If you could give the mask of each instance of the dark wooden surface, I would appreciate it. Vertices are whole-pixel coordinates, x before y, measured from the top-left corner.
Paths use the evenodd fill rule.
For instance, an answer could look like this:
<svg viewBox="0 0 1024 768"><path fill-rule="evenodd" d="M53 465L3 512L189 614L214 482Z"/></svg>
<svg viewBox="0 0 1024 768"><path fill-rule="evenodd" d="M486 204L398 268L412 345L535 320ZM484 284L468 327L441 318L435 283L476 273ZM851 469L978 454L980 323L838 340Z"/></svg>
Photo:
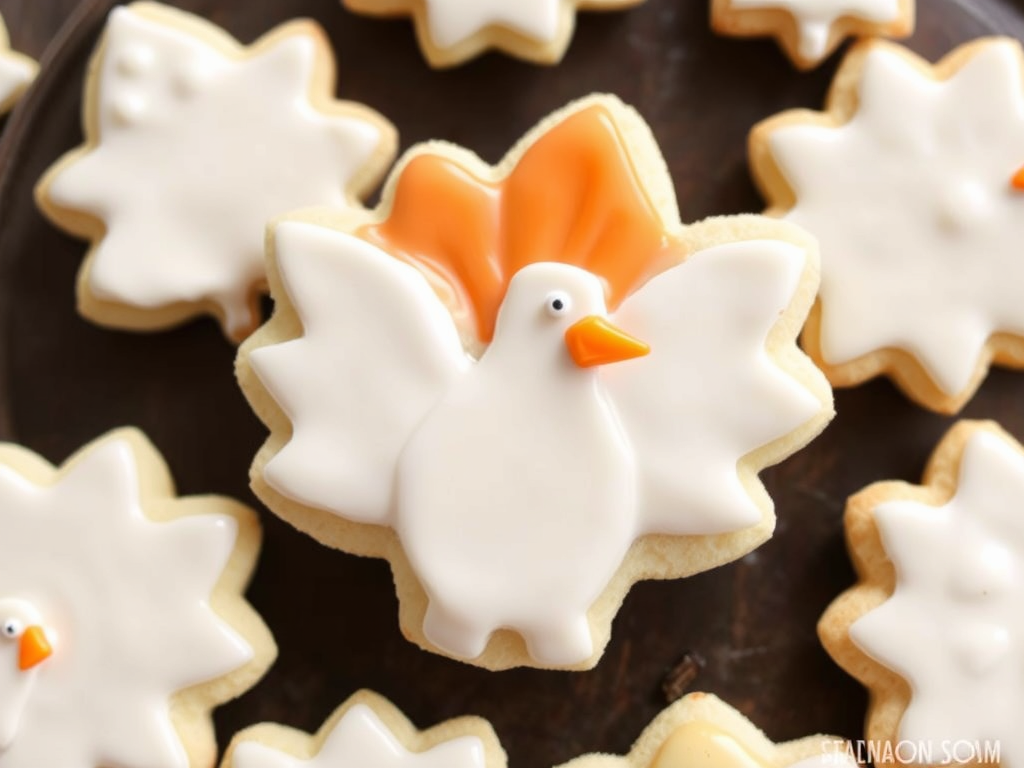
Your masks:
<svg viewBox="0 0 1024 768"><path fill-rule="evenodd" d="M859 738L866 697L823 653L813 631L821 610L852 578L840 531L845 496L874 480L893 477L917 480L931 447L951 421L913 407L884 381L837 394L838 417L818 442L764 476L779 510L776 538L743 561L684 581L638 584L624 603L603 661L590 673L487 672L425 653L405 642L397 631L397 606L386 564L329 551L264 512L266 546L249 596L279 639L280 659L260 685L216 714L220 739L253 722L270 719L312 730L355 689L368 686L390 698L422 727L465 712L491 720L516 768L545 768L587 751L623 752L665 702L661 686L667 671L689 650L707 660L691 688L712 691L742 710L778 741L821 731ZM76 317L72 282L85 247L48 226L32 205L31 188L43 169L78 140L82 70L110 0L0 0L15 46L38 57L72 12L79 16L47 52L41 80L7 123L0 159L0 434L23 443L56 461L108 428L133 423L145 429L168 459L183 493L221 492L256 503L247 489L247 465L265 433L235 388L231 349L211 321L200 321L166 334L136 335L100 330ZM684 220L761 208L745 168L745 136L753 122L788 106L819 107L836 60L804 76L795 72L771 43L725 40L710 35L705 0L653 0L627 13L582 16L574 43L561 67L545 70L492 54L451 72L433 73L422 63L409 24L360 18L343 10L336 0L182 0L176 4L205 15L247 42L286 17L309 15L323 23L336 43L340 64L339 93L377 108L399 126L403 147L430 137L457 141L492 161L537 120L570 99L595 90L612 90L640 109L653 127L673 175ZM934 58L965 39L993 32L1024 34L1024 3L1019 0L920 0L918 31L910 47ZM1019 436L1024 435L1024 374L995 372L964 415L996 418Z"/></svg>

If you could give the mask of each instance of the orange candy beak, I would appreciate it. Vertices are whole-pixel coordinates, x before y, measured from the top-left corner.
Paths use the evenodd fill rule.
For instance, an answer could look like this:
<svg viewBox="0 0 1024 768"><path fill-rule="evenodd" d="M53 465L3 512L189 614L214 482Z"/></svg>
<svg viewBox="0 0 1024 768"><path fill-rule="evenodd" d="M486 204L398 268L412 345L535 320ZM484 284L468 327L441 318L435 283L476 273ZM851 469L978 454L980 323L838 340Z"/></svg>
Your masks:
<svg viewBox="0 0 1024 768"><path fill-rule="evenodd" d="M565 340L569 353L577 365L584 368L622 361L647 355L650 351L649 345L629 335L601 316L590 315L570 326L565 334Z"/></svg>
<svg viewBox="0 0 1024 768"><path fill-rule="evenodd" d="M1024 166L1023 166L1017 170L1011 178L1011 186L1017 190L1024 191Z"/></svg>
<svg viewBox="0 0 1024 768"><path fill-rule="evenodd" d="M41 626L34 625L26 628L20 639L19 654L19 668L23 671L33 668L49 657L52 653L52 648Z"/></svg>

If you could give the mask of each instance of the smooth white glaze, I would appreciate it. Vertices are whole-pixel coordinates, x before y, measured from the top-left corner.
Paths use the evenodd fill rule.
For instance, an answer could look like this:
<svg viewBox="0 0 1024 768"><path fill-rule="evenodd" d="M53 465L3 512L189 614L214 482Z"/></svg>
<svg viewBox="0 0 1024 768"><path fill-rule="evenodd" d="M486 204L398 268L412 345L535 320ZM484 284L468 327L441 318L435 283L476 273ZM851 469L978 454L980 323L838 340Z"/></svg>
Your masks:
<svg viewBox="0 0 1024 768"><path fill-rule="evenodd" d="M944 743L957 740L999 742L1004 767L1024 766L1024 690L1020 683L1024 662L1024 504L1024 454L993 432L979 431L970 437L962 456L956 493L946 505L935 507L909 501L887 501L873 510L886 554L896 567L896 590L888 600L856 621L850 628L850 636L859 647L909 682L913 697L900 723L899 738L916 743L930 742L931 755L941 756Z"/></svg>
<svg viewBox="0 0 1024 768"><path fill-rule="evenodd" d="M0 753L3 768L95 768L104 765L188 768L187 756L168 714L173 693L231 672L251 659L254 651L210 608L209 597L235 545L238 524L228 516L205 514L156 523L141 510L136 461L130 445L125 440L108 440L84 455L57 484L38 487L9 466L0 465L0 516L4 533L0 540L0 566L3 598L30 602L53 648L52 656L28 672L35 673L10 745ZM9 678L5 655L0 655L0 680Z"/></svg>
<svg viewBox="0 0 1024 768"><path fill-rule="evenodd" d="M424 752L414 753L407 750L375 712L366 705L358 704L349 709L328 734L319 752L310 759L296 758L259 741L241 741L236 745L230 764L231 768L485 768L485 753L483 743L475 736L462 736L441 743Z"/></svg>
<svg viewBox="0 0 1024 768"><path fill-rule="evenodd" d="M320 113L309 100L318 42L312 34L292 33L257 55L232 56L173 22L177 19L157 20L130 7L115 8L108 19L95 106L99 130L98 145L83 157L65 166L49 187L50 198L57 206L89 212L105 222L107 230L96 250L90 273L90 291L99 299L146 309L158 309L181 302L206 302L216 306L231 336L252 325L250 295L264 279L263 248L266 223L273 217L293 209L316 205L349 206L346 189L383 139L375 125L354 115Z"/></svg>
<svg viewBox="0 0 1024 768"><path fill-rule="evenodd" d="M781 9L791 14L799 32L799 54L808 61L818 61L828 53L828 41L832 25L845 16L868 22L882 24L891 23L899 17L899 0L730 0L734 9L755 9L760 10Z"/></svg>
<svg viewBox="0 0 1024 768"><path fill-rule="evenodd" d="M514 276L500 311L494 340L476 363L465 354L450 316L420 272L359 239L318 225L287 221L275 229L278 270L305 330L302 338L252 351L251 366L293 423L293 437L264 468L265 481L284 496L353 520L393 526L430 601L424 629L429 640L454 656L478 656L492 630L508 625L523 634L536 661L554 666L582 662L594 651L585 613L605 588L635 537L652 532L701 535L738 530L760 522L762 514L737 477L737 461L753 450L785 435L814 416L822 405L799 381L779 370L765 350L765 339L798 287L805 257L800 249L780 241L752 241L708 249L656 277L625 300L611 321L652 346L649 356L595 368L578 368L565 349L564 331L583 316L606 314L600 283L592 274L563 264L536 263ZM563 316L552 317L546 306L552 291L563 291L572 301Z"/></svg>
<svg viewBox="0 0 1024 768"><path fill-rule="evenodd" d="M788 768L858 768L859 764L853 757L843 752L836 753L828 753L802 760L789 766Z"/></svg>
<svg viewBox="0 0 1024 768"><path fill-rule="evenodd" d="M20 54L7 50L5 46L0 46L0 103L7 101L11 96L26 86L35 76L37 67L32 60Z"/></svg>
<svg viewBox="0 0 1024 768"><path fill-rule="evenodd" d="M446 48L454 46L491 26L508 28L541 43L553 42L557 38L562 0L462 0L425 0L426 16L430 38L437 47Z"/></svg>
<svg viewBox="0 0 1024 768"><path fill-rule="evenodd" d="M1024 260L1019 256L1024 234L1024 194L1011 187L1010 179L1024 162L1024 96L1019 45L1005 41L989 43L949 80L938 83L890 48L874 47L865 59L856 114L843 126L788 125L770 135L770 148L797 201L786 217L818 237L821 247L821 351L827 363L842 364L884 348L900 348L916 357L940 389L951 396L967 388L989 335L997 331L1024 335L1024 308L1019 287L1024 281Z"/></svg>

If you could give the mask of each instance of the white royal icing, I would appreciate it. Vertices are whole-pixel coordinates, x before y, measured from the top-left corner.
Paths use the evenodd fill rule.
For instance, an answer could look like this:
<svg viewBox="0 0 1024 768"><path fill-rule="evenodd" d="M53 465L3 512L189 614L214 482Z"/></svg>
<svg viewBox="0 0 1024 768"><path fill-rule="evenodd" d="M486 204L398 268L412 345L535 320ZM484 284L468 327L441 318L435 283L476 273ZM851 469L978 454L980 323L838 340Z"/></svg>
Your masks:
<svg viewBox="0 0 1024 768"><path fill-rule="evenodd" d="M552 42L557 38L562 0L459 0L425 0L426 14L430 38L438 47L447 48L458 44L491 26L507 27L539 42Z"/></svg>
<svg viewBox="0 0 1024 768"><path fill-rule="evenodd" d="M956 494L944 506L934 507L908 500L881 503L873 512L886 553L896 568L896 591L885 603L861 617L850 627L850 636L859 647L909 682L913 697L900 723L899 739L922 745L918 754L938 756L954 741L999 744L1002 766L1024 766L1024 690L1020 683L1024 660L1024 522L1024 454L996 433L980 430L971 436L962 455Z"/></svg>
<svg viewBox="0 0 1024 768"><path fill-rule="evenodd" d="M564 331L585 315L607 315L599 279L582 269L543 262L524 267L512 280L500 311L494 339L477 362L467 357L451 318L420 272L355 237L318 225L285 221L275 229L279 274L305 330L301 338L252 351L251 367L293 423L293 437L264 467L265 482L285 496L355 521L393 526L430 601L423 630L430 641L452 655L475 658L498 627L512 627L525 637L532 657L543 664L566 665L586 660L594 652L586 613L610 581L635 537L647 533L708 534L739 530L760 522L762 513L737 477L737 461L752 451L791 432L819 412L822 404L798 381L778 368L764 349L765 339L798 288L805 257L801 249L779 241L751 241L700 251L638 289L617 311L611 321L652 346L649 356L597 368L578 368L565 349ZM563 315L552 317L546 308L554 290L571 299Z"/></svg>
<svg viewBox="0 0 1024 768"><path fill-rule="evenodd" d="M731 0L732 7L738 9L756 9L760 10L781 9L791 14L799 31L799 54L809 61L818 61L827 54L829 38L832 25L841 18L850 17L869 22L881 24L891 23L899 17L899 0Z"/></svg>
<svg viewBox="0 0 1024 768"><path fill-rule="evenodd" d="M9 50L3 25L2 19L0 19L0 104L4 104L28 85L35 77L37 70L36 62L26 56Z"/></svg>
<svg viewBox="0 0 1024 768"><path fill-rule="evenodd" d="M386 724L367 705L359 704L349 709L330 731L317 754L309 759L296 758L259 741L241 741L235 747L229 768L485 768L485 753L483 743L475 736L462 736L441 743L423 752L411 753L393 734Z"/></svg>
<svg viewBox="0 0 1024 768"><path fill-rule="evenodd" d="M1018 287L1024 282L1024 260L1019 255L1024 236L1024 194L1012 188L1010 180L1024 162L1024 96L1019 45L1003 40L984 45L950 80L938 82L889 47L873 47L865 58L856 114L842 126L791 124L776 129L769 137L771 152L798 201L786 218L807 228L821 242L821 353L829 364L842 364L877 350L894 347L913 353L941 390L953 396L968 387L988 337L998 331L1024 335L1024 307Z"/></svg>
<svg viewBox="0 0 1024 768"><path fill-rule="evenodd" d="M316 205L351 206L348 188L383 140L378 126L353 114L329 114L316 110L310 100L318 41L312 34L290 33L256 55L232 56L173 22L153 19L153 5L140 12L129 6L112 10L97 74L98 146L64 168L49 186L49 196L57 206L89 212L104 221L107 229L92 261L89 290L99 299L146 309L158 309L178 303L210 303L218 307L226 332L235 337L253 325L251 296L264 279L263 248L266 221L289 210Z"/></svg>
<svg viewBox="0 0 1024 768"><path fill-rule="evenodd" d="M87 451L54 485L35 485L9 466L0 465L0 615L14 601L31 606L31 621L43 626L53 654L32 670L27 692L17 689L25 684L0 636L0 681L3 685L0 721L6 747L0 749L0 763L6 768L94 768L99 765L189 768L187 755L170 718L170 699L176 692L229 673L253 658L253 651L212 609L208 600L235 545L238 526L232 517L210 514L193 515L165 522L153 522L142 512L136 461L130 445L123 439L110 439ZM10 733L12 698L21 697L19 714Z"/></svg>

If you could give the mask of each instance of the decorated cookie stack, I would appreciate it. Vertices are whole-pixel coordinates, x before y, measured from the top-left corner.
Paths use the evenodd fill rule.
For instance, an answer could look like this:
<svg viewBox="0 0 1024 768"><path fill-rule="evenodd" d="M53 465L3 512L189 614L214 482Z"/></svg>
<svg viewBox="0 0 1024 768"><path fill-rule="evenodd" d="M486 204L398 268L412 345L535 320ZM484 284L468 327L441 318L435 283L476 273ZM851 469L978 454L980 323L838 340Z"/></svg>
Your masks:
<svg viewBox="0 0 1024 768"><path fill-rule="evenodd" d="M207 409L216 431L245 399L266 430L225 428L213 447L174 415L180 386L154 400L152 425L189 467L188 490L204 492L248 463L251 489L264 508L268 552L252 603L275 614L269 628L244 598L263 537L257 512L222 495L178 495L163 459L138 428L115 428L57 466L13 442L0 445L0 768L507 768L521 753L553 755L542 768L759 768L962 763L1024 768L1021 614L1024 594L1024 448L994 420L958 421L938 443L920 486L886 479L870 444L844 438L903 426L878 422L873 403L844 425L844 403L871 396L908 420L960 412L980 389L992 365L1024 369L1024 291L1019 243L1024 232L1024 54L1012 37L977 38L933 63L891 41L914 28L913 0L711 0L710 25L725 36L774 36L797 69L816 68L850 37L823 110L763 111L731 134L748 137L750 171L768 206L761 214L711 202L701 217L690 169L665 149L679 142L599 82L559 98L557 109L530 115L534 126L484 159L468 147L457 120L398 155L398 133L368 88L336 89L335 48L317 22L292 19L245 45L205 18L157 3L106 4L82 91L82 143L61 146L33 178L37 208L58 228L87 241L75 283L79 313L104 331L78 329L99 346L131 338L137 356L158 350L161 375L181 373L160 341L209 331L187 321L210 315L237 350L231 397ZM383 36L373 16L409 16L428 65L451 68L492 49L512 55L502 83L510 87L566 55L578 10L623 10L641 0L344 0L350 24ZM305 678L272 671L249 698L247 725L214 732L212 710L255 687L279 654L304 658ZM11 119L9 143L28 153L34 116L47 105L58 57ZM9 109L35 75L35 63L9 50L2 36L0 107ZM839 731L849 684L822 663L822 648L871 694L864 727ZM596 705L593 746L538 712ZM671 581L655 611L674 620L654 625L625 602L647 580ZM527 751L505 732L516 712L558 749ZM386 561L393 577L397 618L378 567L305 545L293 528L331 549ZM635 670L671 666L665 702L654 704ZM399 107L423 111L413 79L430 85L449 75L411 68ZM886 375L912 403L873 387L833 404L832 388L852 387ZM783 673L741 661L771 649L770 634L785 635ZM516 711L506 669L531 666L529 701ZM402 60L381 47L375 60L342 63L356 75ZM774 707L731 693L740 669ZM830 547L843 521L856 584ZM607 25L644 12L672 23L668 0L652 0ZM412 689L429 721L412 723L397 706ZM722 626L718 645L693 647L693 626ZM339 640L316 631L326 614L341 616ZM800 578L817 604L802 605L785 588ZM842 437L811 446L837 412ZM779 614L751 607L752 581ZM9 269L0 299L14 302L18 271ZM844 462L871 471L831 484ZM498 717L448 717L467 705ZM918 449L939 433L920 426ZM216 381L232 375L223 353Z"/></svg>

